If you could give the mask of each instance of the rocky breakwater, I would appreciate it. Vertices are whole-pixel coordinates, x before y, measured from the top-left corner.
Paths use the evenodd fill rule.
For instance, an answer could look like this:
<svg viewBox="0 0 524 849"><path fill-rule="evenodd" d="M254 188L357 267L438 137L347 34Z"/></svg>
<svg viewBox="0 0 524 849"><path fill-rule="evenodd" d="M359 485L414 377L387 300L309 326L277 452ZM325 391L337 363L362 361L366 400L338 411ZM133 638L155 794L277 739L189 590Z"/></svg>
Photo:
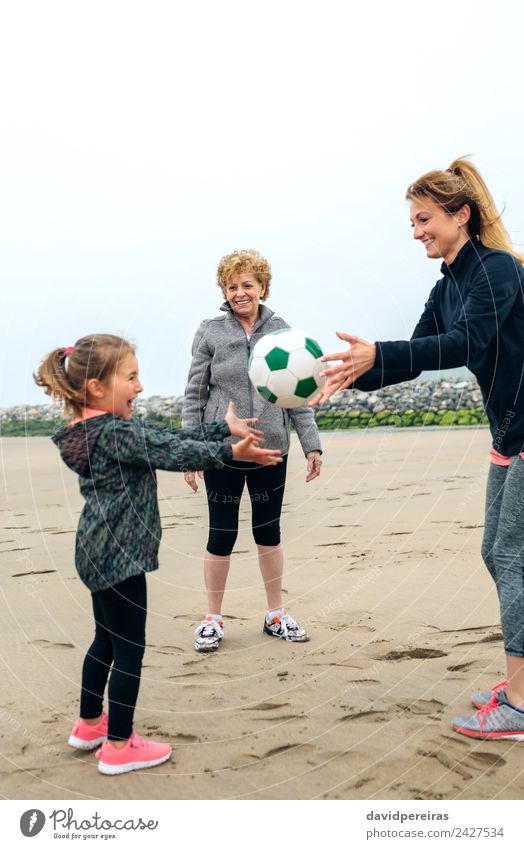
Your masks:
<svg viewBox="0 0 524 849"><path fill-rule="evenodd" d="M388 426L404 427L438 425L487 425L481 392L475 379L446 379L417 380L394 385L372 392L364 392L357 390L348 390L337 393L328 403L320 408L317 417L318 427L324 429Z"/></svg>
<svg viewBox="0 0 524 849"><path fill-rule="evenodd" d="M418 380L384 388L375 392L365 392L350 390L338 393L316 412L318 426L322 429L333 429L389 426L404 427L438 425L482 425L487 423L483 408L482 397L478 385L474 379L447 379ZM50 435L63 425L63 412L60 405L23 405L0 410L0 436L17 436ZM153 396L138 400L135 406L136 412L152 423L162 426L180 426L183 397L173 396Z"/></svg>

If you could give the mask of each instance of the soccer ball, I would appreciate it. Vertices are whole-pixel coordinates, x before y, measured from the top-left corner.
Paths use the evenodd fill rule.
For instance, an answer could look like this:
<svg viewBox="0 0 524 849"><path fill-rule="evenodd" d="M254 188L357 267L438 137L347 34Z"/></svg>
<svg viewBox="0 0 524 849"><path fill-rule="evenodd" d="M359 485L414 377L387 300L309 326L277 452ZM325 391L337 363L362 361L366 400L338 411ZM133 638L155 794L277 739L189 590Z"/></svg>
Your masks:
<svg viewBox="0 0 524 849"><path fill-rule="evenodd" d="M282 408L292 408L304 405L319 392L325 383L325 378L320 376L320 372L326 365L319 360L323 353L318 343L303 331L292 329L282 329L263 336L255 345L248 363L248 371L251 382L258 394L270 403Z"/></svg>

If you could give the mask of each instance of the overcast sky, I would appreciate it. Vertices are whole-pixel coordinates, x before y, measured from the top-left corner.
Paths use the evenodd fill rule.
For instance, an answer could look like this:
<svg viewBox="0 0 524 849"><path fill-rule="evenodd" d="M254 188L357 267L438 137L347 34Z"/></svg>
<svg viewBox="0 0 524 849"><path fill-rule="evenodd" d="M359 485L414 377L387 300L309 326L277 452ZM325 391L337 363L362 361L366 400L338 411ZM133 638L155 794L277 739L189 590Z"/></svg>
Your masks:
<svg viewBox="0 0 524 849"><path fill-rule="evenodd" d="M316 337L327 351L338 349L337 328L372 339L408 337L440 268L412 239L404 189L426 170L446 167L457 155L472 154L500 206L506 206L505 221L515 243L524 245L524 126L522 100L522 45L524 14L517 2L370 3L286 1L154 2L23 2L4 4L0 25L0 147L0 272L2 288L0 367L0 406L46 401L44 394L32 384L31 374L46 351L94 331L120 332L137 343L145 394L182 394L189 364L191 339L201 319L217 314L221 301L214 274L221 255L242 248L256 248L270 260L274 276L269 306L294 325Z"/></svg>

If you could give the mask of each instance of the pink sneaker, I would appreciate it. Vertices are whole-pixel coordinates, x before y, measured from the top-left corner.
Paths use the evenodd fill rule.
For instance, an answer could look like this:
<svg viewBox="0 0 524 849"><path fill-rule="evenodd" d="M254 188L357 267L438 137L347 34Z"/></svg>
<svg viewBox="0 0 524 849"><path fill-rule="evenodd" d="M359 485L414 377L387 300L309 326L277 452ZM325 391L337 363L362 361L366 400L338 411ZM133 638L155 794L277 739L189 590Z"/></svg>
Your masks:
<svg viewBox="0 0 524 849"><path fill-rule="evenodd" d="M119 749L111 745L109 741L104 742L95 755L99 760L98 770L104 774L113 775L144 768L154 767L168 760L172 754L172 748L167 744L155 742L141 737L134 731L127 741L125 746Z"/></svg>
<svg viewBox="0 0 524 849"><path fill-rule="evenodd" d="M88 724L80 718L76 722L73 727L68 742L69 745L77 749L84 750L92 750L107 740L108 728L108 715L103 711L100 721L95 725Z"/></svg>

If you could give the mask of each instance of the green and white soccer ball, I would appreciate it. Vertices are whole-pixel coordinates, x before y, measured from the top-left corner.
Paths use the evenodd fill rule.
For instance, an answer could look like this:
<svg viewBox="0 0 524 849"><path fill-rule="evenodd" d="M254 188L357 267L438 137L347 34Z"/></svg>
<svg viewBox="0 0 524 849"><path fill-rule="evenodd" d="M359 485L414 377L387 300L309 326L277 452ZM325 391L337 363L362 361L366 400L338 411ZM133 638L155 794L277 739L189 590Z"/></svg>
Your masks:
<svg viewBox="0 0 524 849"><path fill-rule="evenodd" d="M320 372L326 365L319 360L323 353L318 343L312 338L302 331L293 329L282 329L266 335L257 342L250 357L248 367L249 377L253 386L260 396L270 403L282 408L293 408L304 405L316 395L325 384L325 378L320 376Z"/></svg>

